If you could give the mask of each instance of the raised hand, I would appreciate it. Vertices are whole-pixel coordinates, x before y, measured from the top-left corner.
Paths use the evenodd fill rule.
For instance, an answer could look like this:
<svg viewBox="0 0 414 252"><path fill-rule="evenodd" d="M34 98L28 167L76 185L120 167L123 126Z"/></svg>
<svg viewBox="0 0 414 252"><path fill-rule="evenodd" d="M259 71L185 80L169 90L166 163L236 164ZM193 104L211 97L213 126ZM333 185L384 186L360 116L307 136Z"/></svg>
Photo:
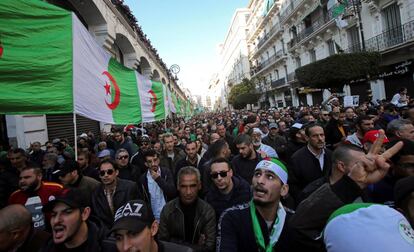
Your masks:
<svg viewBox="0 0 414 252"><path fill-rule="evenodd" d="M403 146L403 142L399 142L381 154L379 154L385 137L384 130L379 130L379 136L371 147L368 153L364 156L353 166L348 174L348 176L362 188L366 187L370 184L376 183L383 179L389 170L390 166L387 162L390 158L396 154Z"/></svg>

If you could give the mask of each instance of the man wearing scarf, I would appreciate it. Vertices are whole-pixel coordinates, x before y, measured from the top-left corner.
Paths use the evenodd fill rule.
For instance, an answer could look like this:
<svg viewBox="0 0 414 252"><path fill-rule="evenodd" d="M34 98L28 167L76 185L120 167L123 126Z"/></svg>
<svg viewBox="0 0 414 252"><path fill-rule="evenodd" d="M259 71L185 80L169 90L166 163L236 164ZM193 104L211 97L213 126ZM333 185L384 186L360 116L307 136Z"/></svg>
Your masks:
<svg viewBox="0 0 414 252"><path fill-rule="evenodd" d="M283 206L280 202L281 197L287 196L289 188L287 184L288 176L287 170L285 165L277 159L273 158L266 158L257 164L252 181L253 199L249 203L235 206L226 210L221 216L218 227L217 251L261 251L265 252L278 251L289 251L287 236L287 223L290 216L293 212Z"/></svg>

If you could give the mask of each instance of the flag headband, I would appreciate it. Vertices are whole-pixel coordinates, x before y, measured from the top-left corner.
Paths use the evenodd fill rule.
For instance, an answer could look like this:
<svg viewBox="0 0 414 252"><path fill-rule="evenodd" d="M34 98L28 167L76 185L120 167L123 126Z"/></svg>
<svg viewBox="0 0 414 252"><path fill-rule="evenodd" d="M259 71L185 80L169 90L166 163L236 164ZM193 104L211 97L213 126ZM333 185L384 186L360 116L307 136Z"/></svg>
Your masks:
<svg viewBox="0 0 414 252"><path fill-rule="evenodd" d="M287 184L288 176L288 174L286 166L279 160L275 158L265 158L265 159L259 162L256 167L255 170L260 169L262 169L270 171L276 174L280 179L283 183L283 184Z"/></svg>

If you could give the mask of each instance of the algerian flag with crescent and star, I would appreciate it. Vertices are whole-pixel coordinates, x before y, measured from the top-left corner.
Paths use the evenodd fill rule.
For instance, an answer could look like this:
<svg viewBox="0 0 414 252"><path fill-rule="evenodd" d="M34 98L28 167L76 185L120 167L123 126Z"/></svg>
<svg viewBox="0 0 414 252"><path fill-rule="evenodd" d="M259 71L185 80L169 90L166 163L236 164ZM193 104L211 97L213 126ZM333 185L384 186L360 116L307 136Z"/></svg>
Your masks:
<svg viewBox="0 0 414 252"><path fill-rule="evenodd" d="M0 113L7 114L40 114L75 113L97 121L115 124L130 124L157 121L165 118L167 112L171 107L167 88L162 83L152 81L132 69L126 67L119 63L95 41L93 37L80 21L75 14L45 2L37 0L0 0L0 81L2 88L0 95Z"/></svg>

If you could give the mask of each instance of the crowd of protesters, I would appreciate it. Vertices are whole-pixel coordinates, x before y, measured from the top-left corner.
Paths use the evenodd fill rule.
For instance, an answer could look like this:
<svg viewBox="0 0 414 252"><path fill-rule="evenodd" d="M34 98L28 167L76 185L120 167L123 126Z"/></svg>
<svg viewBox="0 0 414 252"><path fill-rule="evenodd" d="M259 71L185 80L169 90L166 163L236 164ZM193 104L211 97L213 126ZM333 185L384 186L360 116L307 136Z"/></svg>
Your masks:
<svg viewBox="0 0 414 252"><path fill-rule="evenodd" d="M414 251L414 101L409 99L406 89L402 89L390 102L364 102L355 107L343 107L339 98L334 95L320 105L251 111L246 110L199 114L187 120L181 118L142 125L113 126L110 132L102 132L99 137L90 132L78 135L76 151L67 139L53 139L47 143L34 142L29 149L12 148L0 154L0 251L335 251Z"/></svg>

